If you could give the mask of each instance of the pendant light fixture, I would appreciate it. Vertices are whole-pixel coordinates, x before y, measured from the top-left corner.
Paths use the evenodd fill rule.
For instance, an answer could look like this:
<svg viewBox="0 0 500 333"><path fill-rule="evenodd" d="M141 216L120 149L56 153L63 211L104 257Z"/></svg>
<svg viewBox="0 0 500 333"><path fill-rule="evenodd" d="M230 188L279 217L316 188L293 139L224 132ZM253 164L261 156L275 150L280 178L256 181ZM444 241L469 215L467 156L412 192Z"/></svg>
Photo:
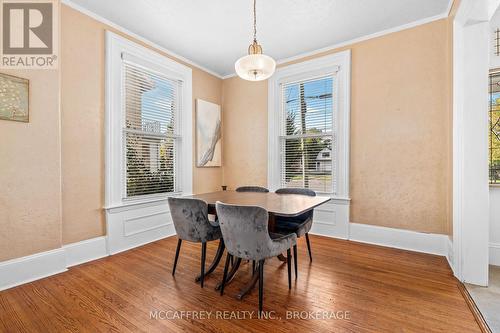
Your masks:
<svg viewBox="0 0 500 333"><path fill-rule="evenodd" d="M237 75L243 79L251 81L259 81L264 80L272 76L275 70L276 66L274 59L262 53L262 47L258 44L256 34L257 36L256 23L256 0L254 0L253 7L254 14L253 18L254 34L253 43L248 48L248 55L242 57L236 61L235 68Z"/></svg>

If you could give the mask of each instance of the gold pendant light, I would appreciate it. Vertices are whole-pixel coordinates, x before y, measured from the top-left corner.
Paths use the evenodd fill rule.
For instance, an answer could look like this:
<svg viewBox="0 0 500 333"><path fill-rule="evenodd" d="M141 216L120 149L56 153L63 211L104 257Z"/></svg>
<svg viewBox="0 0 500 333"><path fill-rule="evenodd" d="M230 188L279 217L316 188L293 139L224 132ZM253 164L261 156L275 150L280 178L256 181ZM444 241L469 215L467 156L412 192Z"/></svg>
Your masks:
<svg viewBox="0 0 500 333"><path fill-rule="evenodd" d="M243 79L251 81L259 81L267 79L272 76L275 70L276 66L274 59L262 53L262 47L258 44L256 36L256 0L254 0L253 8L254 12L254 36L253 43L248 48L248 55L242 57L236 61L235 68L237 75Z"/></svg>

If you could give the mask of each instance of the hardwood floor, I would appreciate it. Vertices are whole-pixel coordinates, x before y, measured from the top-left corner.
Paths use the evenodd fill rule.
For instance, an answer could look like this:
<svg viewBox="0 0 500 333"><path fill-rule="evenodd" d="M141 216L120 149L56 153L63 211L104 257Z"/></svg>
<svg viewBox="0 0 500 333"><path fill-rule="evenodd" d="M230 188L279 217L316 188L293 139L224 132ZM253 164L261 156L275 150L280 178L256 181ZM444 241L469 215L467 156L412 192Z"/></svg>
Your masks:
<svg viewBox="0 0 500 333"><path fill-rule="evenodd" d="M0 332L179 332L341 332L481 332L478 327L457 286L445 258L316 236L310 236L314 262L309 263L304 237L299 240L299 280L292 280L292 290L288 290L286 263L271 258L265 265L264 308L273 319L248 319L252 312L256 313L258 305L257 289L240 302L234 297L250 278L251 263L242 265L233 282L227 286L223 298L213 289L222 276L223 263L205 281L204 290L193 280L199 272L200 245L183 242L175 278L171 274L177 239L173 237L116 255L74 267L67 272L4 291L0 293ZM204 310L213 311L211 319L195 318L174 319L176 315L181 316ZM208 244L207 263L211 260L217 248L217 242ZM287 311L295 312L300 318L286 320ZM153 311L160 311L158 319L149 317ZM331 317L319 320L310 317ZM332 318L344 315L347 319Z"/></svg>

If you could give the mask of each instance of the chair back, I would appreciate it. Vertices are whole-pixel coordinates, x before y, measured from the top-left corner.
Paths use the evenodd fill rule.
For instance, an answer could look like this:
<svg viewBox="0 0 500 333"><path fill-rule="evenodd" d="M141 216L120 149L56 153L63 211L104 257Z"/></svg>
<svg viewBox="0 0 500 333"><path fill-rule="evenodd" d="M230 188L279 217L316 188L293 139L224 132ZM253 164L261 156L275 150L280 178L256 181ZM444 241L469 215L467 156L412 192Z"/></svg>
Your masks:
<svg viewBox="0 0 500 333"><path fill-rule="evenodd" d="M177 198L169 197L168 200L171 215L177 235L180 239L195 242L206 242L222 238L220 228L214 226L209 223L208 214L208 207L207 203L199 199L185 198Z"/></svg>
<svg viewBox="0 0 500 333"><path fill-rule="evenodd" d="M236 189L236 192L259 192L266 193L270 191L266 188L258 186L241 186Z"/></svg>
<svg viewBox="0 0 500 333"><path fill-rule="evenodd" d="M221 203L217 201L216 206L217 214L225 245L229 253L239 258L251 260L259 260L266 257L272 250L273 243L268 232L268 212L264 208L252 206L240 206Z"/></svg>
<svg viewBox="0 0 500 333"><path fill-rule="evenodd" d="M282 188L277 190L276 189L275 193L280 194L294 194L310 196L315 197L316 195L316 193L312 190L304 188Z"/></svg>

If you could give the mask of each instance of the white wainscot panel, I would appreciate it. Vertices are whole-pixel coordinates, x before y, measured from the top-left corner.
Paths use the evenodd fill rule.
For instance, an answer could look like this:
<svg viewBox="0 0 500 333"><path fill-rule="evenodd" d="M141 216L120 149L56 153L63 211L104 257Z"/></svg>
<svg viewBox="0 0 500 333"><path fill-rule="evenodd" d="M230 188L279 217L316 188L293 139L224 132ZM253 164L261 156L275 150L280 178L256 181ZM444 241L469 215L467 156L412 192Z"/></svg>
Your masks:
<svg viewBox="0 0 500 333"><path fill-rule="evenodd" d="M107 209L106 213L107 223L107 229L109 253L114 254L120 252L151 242L176 234L175 233L167 202L163 200L154 203L133 205Z"/></svg>
<svg viewBox="0 0 500 333"><path fill-rule="evenodd" d="M318 207L314 211L314 220L311 233L331 237L346 239L348 238L349 212L349 202L347 202L337 200L335 201L332 200Z"/></svg>

